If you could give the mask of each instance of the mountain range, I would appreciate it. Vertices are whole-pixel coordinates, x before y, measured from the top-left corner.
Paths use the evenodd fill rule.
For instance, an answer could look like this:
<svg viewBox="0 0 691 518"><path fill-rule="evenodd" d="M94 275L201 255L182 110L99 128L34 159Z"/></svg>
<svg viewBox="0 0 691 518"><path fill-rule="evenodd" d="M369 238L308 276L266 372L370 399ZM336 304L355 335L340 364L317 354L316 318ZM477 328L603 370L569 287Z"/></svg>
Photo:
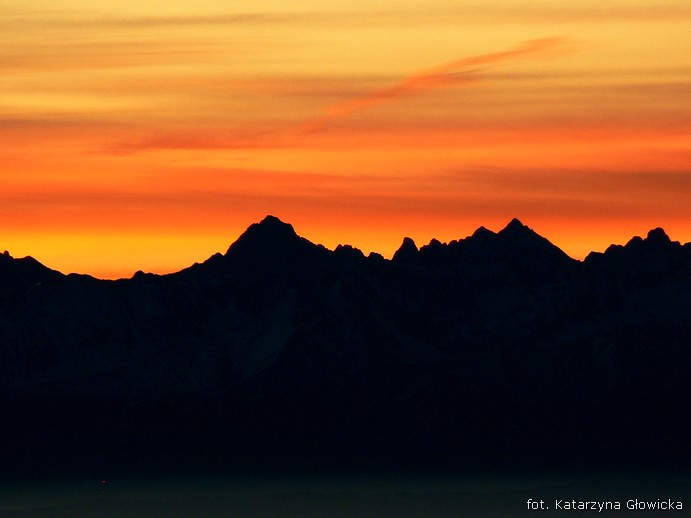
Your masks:
<svg viewBox="0 0 691 518"><path fill-rule="evenodd" d="M469 237L444 244L436 240L420 247L407 237L391 260L343 244L332 251L298 236L291 225L271 216L249 227L227 251L168 276L137 272L132 278L109 281L51 270L30 257L15 260L6 252L0 258L0 473L4 477L70 473L76 476L107 471L216 472L319 470L478 469L541 468L596 465L605 468L691 468L689 397L691 390L691 244L674 243L661 228L578 262L516 219L496 234L482 226Z"/></svg>

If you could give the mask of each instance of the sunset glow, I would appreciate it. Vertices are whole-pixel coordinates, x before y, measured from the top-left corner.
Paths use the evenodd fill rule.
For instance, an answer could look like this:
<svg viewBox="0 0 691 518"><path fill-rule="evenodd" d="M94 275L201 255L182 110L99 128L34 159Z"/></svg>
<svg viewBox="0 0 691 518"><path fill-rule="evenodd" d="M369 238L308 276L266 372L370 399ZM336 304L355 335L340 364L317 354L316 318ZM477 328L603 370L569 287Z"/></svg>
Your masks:
<svg viewBox="0 0 691 518"><path fill-rule="evenodd" d="M405 235L424 245L433 237L446 241L466 237L481 225L497 231L515 216L576 258L662 226L675 241L691 242L691 3L680 0L585 0L575 5L544 0L398 1L302 1L297 4L264 0L230 3L217 0L125 3L66 0L58 5L44 0L0 0L0 141L0 248L17 257L31 255L53 269L111 278L132 275L136 270L169 273L224 250L248 226L270 213L292 224L300 235L331 248L343 242L390 257Z"/></svg>

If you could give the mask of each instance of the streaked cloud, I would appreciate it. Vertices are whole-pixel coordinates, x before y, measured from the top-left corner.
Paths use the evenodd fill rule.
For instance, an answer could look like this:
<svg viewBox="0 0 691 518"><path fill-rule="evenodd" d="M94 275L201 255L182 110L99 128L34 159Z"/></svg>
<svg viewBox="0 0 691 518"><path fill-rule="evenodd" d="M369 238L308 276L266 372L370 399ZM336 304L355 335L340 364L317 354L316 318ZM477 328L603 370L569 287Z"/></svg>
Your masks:
<svg viewBox="0 0 691 518"><path fill-rule="evenodd" d="M575 3L569 5L521 0L501 0L490 3L479 1L459 3L442 2L420 5L412 3L404 8L379 7L374 9L364 9L360 6L349 8L342 5L331 9L326 6L322 9L301 9L297 6L282 10L230 10L220 7L210 14L196 15L194 9L185 14L167 15L123 15L94 8L74 10L47 10L13 9L0 22L0 26L10 30L37 29L94 30L117 29L145 29L223 26L311 25L323 24L335 27L370 26L401 26L425 24L436 25L476 23L489 20L504 23L524 23L545 22L574 24L589 21L629 21L674 20L691 17L691 7L685 2L620 2L609 0Z"/></svg>
<svg viewBox="0 0 691 518"><path fill-rule="evenodd" d="M40 257L62 246L50 236L79 236L62 241L76 248L64 256L106 265L113 259L88 241L111 236L126 251L128 235L139 235L155 265L158 235L173 235L192 250L199 235L219 237L218 250L267 213L279 215L314 240L334 247L339 241L387 253L400 244L400 237L458 239L481 225L499 228L516 215L576 254L661 225L682 239L690 240L691 61L688 33L691 4L677 0L587 0L569 4L543 0L436 0L360 0L289 4L263 0L247 3L170 1L164 10L147 2L119 4L66 0L57 8L46 0L6 0L0 25L0 218L4 249L20 242ZM537 40L542 34L564 37ZM178 267L188 265L181 253Z"/></svg>
<svg viewBox="0 0 691 518"><path fill-rule="evenodd" d="M413 74L393 86L374 91L357 98L338 103L326 108L325 114L297 128L299 133L308 133L320 130L330 122L367 108L381 104L395 101L405 96L417 94L427 91L445 87L457 87L478 80L479 72L479 67L516 59L553 48L563 43L563 39L554 37L529 41L508 50L463 58L434 68Z"/></svg>

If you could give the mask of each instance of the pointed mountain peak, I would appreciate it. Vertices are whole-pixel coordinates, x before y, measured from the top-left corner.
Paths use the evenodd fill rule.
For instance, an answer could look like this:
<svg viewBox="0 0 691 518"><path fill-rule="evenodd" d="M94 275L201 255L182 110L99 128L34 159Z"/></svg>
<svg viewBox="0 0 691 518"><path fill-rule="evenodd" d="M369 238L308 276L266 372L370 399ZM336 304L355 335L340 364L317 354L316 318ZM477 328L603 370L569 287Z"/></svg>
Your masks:
<svg viewBox="0 0 691 518"><path fill-rule="evenodd" d="M408 237L404 237L403 241L400 248L398 249L412 249L416 251L418 250L417 246L412 238Z"/></svg>
<svg viewBox="0 0 691 518"><path fill-rule="evenodd" d="M427 256L431 254L435 255L439 253L444 253L447 249L447 245L435 238L432 238L428 244L420 247L418 251L421 255Z"/></svg>
<svg viewBox="0 0 691 518"><path fill-rule="evenodd" d="M362 259L365 257L363 252L359 249L350 245L346 244L339 244L334 250L334 252L337 256L345 258L358 259Z"/></svg>
<svg viewBox="0 0 691 518"><path fill-rule="evenodd" d="M307 268L308 257L321 253L326 250L320 245L315 244L297 234L292 225L284 222L274 216L267 216L261 222L250 225L244 233L230 246L225 255L225 260L244 265L256 270L264 270L268 271L277 268Z"/></svg>
<svg viewBox="0 0 691 518"><path fill-rule="evenodd" d="M673 257L681 258L684 254L684 247L677 241L672 241L663 229L659 227L649 231L646 237L634 236L624 245L612 244L602 254L592 253L586 258L587 261L592 259L598 261L598 264L603 264L619 268L623 267L638 269L635 271L643 271L647 268L658 268L667 264L666 261Z"/></svg>
<svg viewBox="0 0 691 518"><path fill-rule="evenodd" d="M479 228L475 230L471 237L476 238L484 238L497 235L492 231L483 226L480 226ZM511 221L515 221L519 221L515 219Z"/></svg>
<svg viewBox="0 0 691 518"><path fill-rule="evenodd" d="M21 265L22 268L29 268L49 270L52 271L47 267L31 256L21 257L13 257L8 251L4 251L4 253L0 254L0 259L6 264Z"/></svg>
<svg viewBox="0 0 691 518"><path fill-rule="evenodd" d="M658 227L648 232L647 237L645 241L651 244L666 245L670 244L671 240L662 228Z"/></svg>
<svg viewBox="0 0 691 518"><path fill-rule="evenodd" d="M251 225L245 233L246 235L248 232L261 233L267 235L273 235L277 236L281 235L286 236L297 236L297 235L292 225L284 222L277 217L268 214L261 222Z"/></svg>
<svg viewBox="0 0 691 518"><path fill-rule="evenodd" d="M405 237L400 247L394 254L392 260L406 260L411 259L416 257L418 252L418 248L413 239L409 237Z"/></svg>
<svg viewBox="0 0 691 518"><path fill-rule="evenodd" d="M497 233L499 245L514 254L530 261L545 260L563 266L573 263L573 259L569 257L560 249L547 239L536 232L516 218L513 218L506 227Z"/></svg>
<svg viewBox="0 0 691 518"><path fill-rule="evenodd" d="M527 242L548 241L538 234L528 226L524 225L521 221L514 217L505 227L495 235L499 237L504 241L513 242Z"/></svg>
<svg viewBox="0 0 691 518"><path fill-rule="evenodd" d="M639 248L643 243L643 239L639 236L634 236L626 243L625 247L626 249ZM616 245L613 245L608 248L616 247Z"/></svg>
<svg viewBox="0 0 691 518"><path fill-rule="evenodd" d="M526 226L517 218L513 218L507 225L506 227L499 232L500 235L521 233L525 231L530 229Z"/></svg>
<svg viewBox="0 0 691 518"><path fill-rule="evenodd" d="M628 241L624 248L627 250L634 250L666 248L673 244L673 243L662 228L658 227L649 231L645 239L639 236L635 236Z"/></svg>
<svg viewBox="0 0 691 518"><path fill-rule="evenodd" d="M275 216L267 215L261 222L250 225L247 229L229 249L230 250L249 248L269 248L282 247L292 242L300 239L296 233L292 225L285 223Z"/></svg>
<svg viewBox="0 0 691 518"><path fill-rule="evenodd" d="M63 277L63 274L44 265L34 258L30 256L19 258L15 258L6 251L0 255L0 284L11 285L20 285L26 282L40 282L51 279Z"/></svg>
<svg viewBox="0 0 691 518"><path fill-rule="evenodd" d="M672 241L663 229L659 227L649 231L645 238L636 236L629 240L624 247L615 247L614 245L608 248L607 251L611 249L620 249L626 252L634 252L647 254L660 252L665 254L681 248L681 244L677 241Z"/></svg>

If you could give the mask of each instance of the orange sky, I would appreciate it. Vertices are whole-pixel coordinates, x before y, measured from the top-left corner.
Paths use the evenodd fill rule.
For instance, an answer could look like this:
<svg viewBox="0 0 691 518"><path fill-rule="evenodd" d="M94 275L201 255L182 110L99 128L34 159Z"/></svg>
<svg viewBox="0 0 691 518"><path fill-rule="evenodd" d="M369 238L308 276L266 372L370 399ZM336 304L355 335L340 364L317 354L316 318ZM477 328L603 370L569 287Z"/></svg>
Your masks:
<svg viewBox="0 0 691 518"><path fill-rule="evenodd" d="M0 245L16 257L31 255L52 268L109 277L130 276L136 270L171 272L224 250L248 225L271 213L293 224L300 235L331 248L343 242L390 256L406 235L425 245L433 236L444 241L468 236L481 224L497 231L515 216L576 258L662 225L674 240L691 241L691 101L690 4L682 0L584 0L576 4L542 0L451 1L383 0L278 2L269 0L229 3L216 0L121 3L84 1L0 0Z"/></svg>

